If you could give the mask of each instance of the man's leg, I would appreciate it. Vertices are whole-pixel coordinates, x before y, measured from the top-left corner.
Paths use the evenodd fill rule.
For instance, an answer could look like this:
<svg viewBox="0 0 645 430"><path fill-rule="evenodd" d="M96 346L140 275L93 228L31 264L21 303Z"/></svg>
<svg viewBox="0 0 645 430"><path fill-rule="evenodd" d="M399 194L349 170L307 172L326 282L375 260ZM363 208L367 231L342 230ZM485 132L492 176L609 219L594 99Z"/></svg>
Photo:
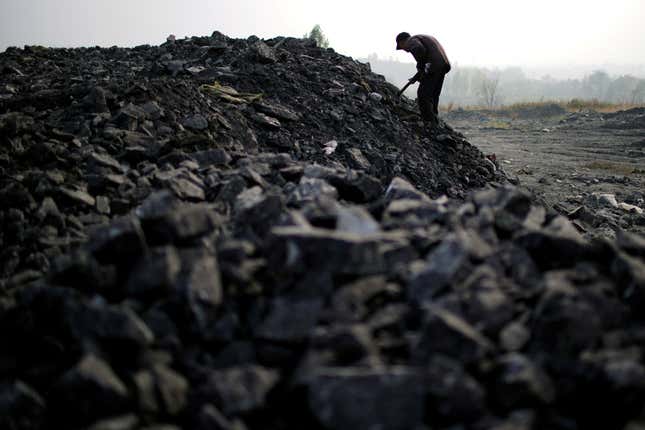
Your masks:
<svg viewBox="0 0 645 430"><path fill-rule="evenodd" d="M433 91L432 95L433 109L434 114L438 117L438 112L439 100L442 88L444 82L445 74L440 74L433 77L432 89Z"/></svg>
<svg viewBox="0 0 645 430"><path fill-rule="evenodd" d="M429 121L434 124L436 122L436 118L434 113L433 102L433 88L431 79L427 76L423 76L420 81L420 82L417 94L417 99L421 116L424 121Z"/></svg>

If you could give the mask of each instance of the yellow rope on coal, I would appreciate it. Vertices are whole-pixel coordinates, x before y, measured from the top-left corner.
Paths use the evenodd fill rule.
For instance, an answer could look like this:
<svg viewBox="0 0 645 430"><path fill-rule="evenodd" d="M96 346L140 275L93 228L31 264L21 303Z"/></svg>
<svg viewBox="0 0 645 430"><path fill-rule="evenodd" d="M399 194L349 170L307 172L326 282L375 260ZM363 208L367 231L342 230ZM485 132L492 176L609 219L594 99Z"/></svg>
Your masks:
<svg viewBox="0 0 645 430"><path fill-rule="evenodd" d="M261 99L264 95L261 93L245 93L239 92L232 87L222 85L217 81L210 85L201 85L200 90L214 95L228 102L235 104L242 104L251 103Z"/></svg>

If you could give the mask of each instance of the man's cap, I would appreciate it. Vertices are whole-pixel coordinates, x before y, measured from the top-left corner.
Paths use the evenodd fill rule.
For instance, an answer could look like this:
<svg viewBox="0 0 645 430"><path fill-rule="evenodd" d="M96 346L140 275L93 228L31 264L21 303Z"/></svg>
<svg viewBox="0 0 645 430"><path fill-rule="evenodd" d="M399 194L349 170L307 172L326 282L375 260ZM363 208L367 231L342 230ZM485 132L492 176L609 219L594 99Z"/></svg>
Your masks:
<svg viewBox="0 0 645 430"><path fill-rule="evenodd" d="M403 48L399 48L399 46L400 42L404 41L410 38L411 37L409 33L405 32L401 32L396 36L397 50Z"/></svg>

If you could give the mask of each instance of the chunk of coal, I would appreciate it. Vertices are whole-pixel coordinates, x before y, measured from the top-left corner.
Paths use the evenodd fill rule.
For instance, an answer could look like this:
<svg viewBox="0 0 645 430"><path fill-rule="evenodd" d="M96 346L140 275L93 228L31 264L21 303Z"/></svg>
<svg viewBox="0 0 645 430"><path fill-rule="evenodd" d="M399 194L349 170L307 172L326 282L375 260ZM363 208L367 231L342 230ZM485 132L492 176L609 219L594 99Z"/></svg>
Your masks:
<svg viewBox="0 0 645 430"><path fill-rule="evenodd" d="M45 418L46 408L45 400L32 388L20 381L11 383L5 382L0 383L0 427L8 429L25 430L38 429L42 427Z"/></svg>
<svg viewBox="0 0 645 430"><path fill-rule="evenodd" d="M456 314L435 305L426 306L426 315L422 327L421 336L416 345L413 346L413 353L416 362L423 363L435 354L442 354L456 359L463 363L468 364L476 363L494 350L493 344L472 326Z"/></svg>
<svg viewBox="0 0 645 430"><path fill-rule="evenodd" d="M184 206L170 211L162 217L154 219L148 219L143 222L143 227L146 237L151 244L159 245L173 243L181 244L189 243L193 240L212 232L218 224L217 218L214 212L206 205L195 205L193 206Z"/></svg>
<svg viewBox="0 0 645 430"><path fill-rule="evenodd" d="M59 418L68 422L73 421L81 423L86 423L92 419L111 416L127 411L130 401L127 388L106 362L94 355L90 354L83 357L79 363L62 376L55 386L50 399Z"/></svg>
<svg viewBox="0 0 645 430"><path fill-rule="evenodd" d="M200 114L196 114L186 118L182 123L184 127L192 130L199 131L207 129L209 125L208 121L205 117Z"/></svg>
<svg viewBox="0 0 645 430"><path fill-rule="evenodd" d="M447 238L433 251L427 256L425 265L414 270L409 281L408 294L410 300L416 303L420 303L431 301L433 297L444 292L446 288L455 285L459 277L464 275L464 269L469 266L469 258L467 249L455 236Z"/></svg>
<svg viewBox="0 0 645 430"><path fill-rule="evenodd" d="M340 274L376 274L384 271L384 259L379 246L381 242L378 236L363 236L356 234L313 228L285 227L276 227L271 231L272 240L270 259L273 266L283 271L291 271L297 273L309 270L313 267L321 271L329 271Z"/></svg>
<svg viewBox="0 0 645 430"><path fill-rule="evenodd" d="M424 376L428 389L430 422L448 425L461 422L472 422L482 417L486 412L486 392L480 383L467 373L459 362L440 356L431 359L426 368Z"/></svg>
<svg viewBox="0 0 645 430"><path fill-rule="evenodd" d="M220 406L223 412L228 415L251 412L265 407L268 394L275 386L279 378L278 372L255 365L246 365L218 370L211 372L201 389L203 396L211 399Z"/></svg>
<svg viewBox="0 0 645 430"><path fill-rule="evenodd" d="M419 191L411 184L407 181L399 177L394 177L385 191L385 197L388 201L401 200L399 199L412 200L429 200L429 197L423 193Z"/></svg>
<svg viewBox="0 0 645 430"><path fill-rule="evenodd" d="M169 292L174 284L181 269L181 263L178 252L172 247L166 247L153 249L150 255L143 255L131 272L126 285L126 290L129 295L136 298L158 298Z"/></svg>
<svg viewBox="0 0 645 430"><path fill-rule="evenodd" d="M79 307L77 311L67 315L68 323L78 338L79 342L92 338L104 343L106 349L112 348L118 352L122 352L129 348L144 348L150 345L154 339L154 335L142 320L133 311L126 307L113 306L98 303Z"/></svg>
<svg viewBox="0 0 645 430"><path fill-rule="evenodd" d="M310 411L325 429L347 430L361 428L365 429L372 428L405 429L419 428L422 424L424 416L425 388L422 376L414 369L396 366L386 370L374 370L348 367L350 368L320 368L307 377L308 401Z"/></svg>
<svg viewBox="0 0 645 430"><path fill-rule="evenodd" d="M340 197L349 201L360 203L368 202L377 198L381 192L382 188L380 181L376 178L361 172L349 170L345 172L335 170L330 168L314 165L305 168L304 175L308 177L317 178L326 180L339 191Z"/></svg>
<svg viewBox="0 0 645 430"><path fill-rule="evenodd" d="M136 430L139 426L140 421L138 417L133 414L129 414L125 415L112 418L109 418L96 422L89 427L88 426L88 430Z"/></svg>
<svg viewBox="0 0 645 430"><path fill-rule="evenodd" d="M549 376L536 364L527 357L517 353L512 353L501 357L497 360L494 372L494 390L495 400L499 405L507 410L512 410L520 408L536 407L553 402L555 398L555 388Z"/></svg>
<svg viewBox="0 0 645 430"><path fill-rule="evenodd" d="M261 339L278 342L282 342L297 343L306 341L317 321L323 304L321 299L292 299L285 297L280 297L273 300L271 303L269 312L265 319L260 322L254 336Z"/></svg>

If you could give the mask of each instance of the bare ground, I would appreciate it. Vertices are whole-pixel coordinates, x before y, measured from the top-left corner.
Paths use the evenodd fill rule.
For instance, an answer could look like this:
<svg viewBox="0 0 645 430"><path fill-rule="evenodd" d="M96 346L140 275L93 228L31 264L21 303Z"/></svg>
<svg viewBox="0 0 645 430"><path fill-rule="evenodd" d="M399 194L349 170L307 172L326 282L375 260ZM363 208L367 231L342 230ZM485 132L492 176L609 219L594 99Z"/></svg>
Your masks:
<svg viewBox="0 0 645 430"><path fill-rule="evenodd" d="M618 203L627 203L645 210L645 111L637 109L615 114L602 114L591 112L527 119L493 116L480 112L458 111L449 113L444 116L446 120L486 154L495 154L500 165L511 177L516 177L520 184L557 211L567 214L583 205L597 216L586 224L580 223L579 228L593 235L599 232L605 236L612 236L613 230L617 227L633 231L645 232L645 219L635 210L598 206L594 193L614 194Z"/></svg>

